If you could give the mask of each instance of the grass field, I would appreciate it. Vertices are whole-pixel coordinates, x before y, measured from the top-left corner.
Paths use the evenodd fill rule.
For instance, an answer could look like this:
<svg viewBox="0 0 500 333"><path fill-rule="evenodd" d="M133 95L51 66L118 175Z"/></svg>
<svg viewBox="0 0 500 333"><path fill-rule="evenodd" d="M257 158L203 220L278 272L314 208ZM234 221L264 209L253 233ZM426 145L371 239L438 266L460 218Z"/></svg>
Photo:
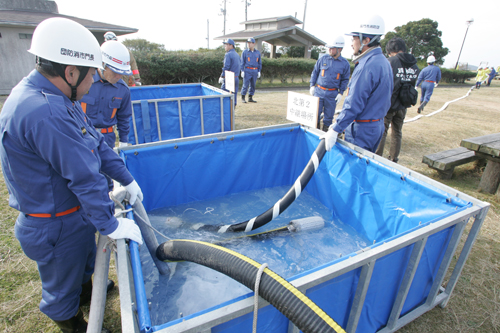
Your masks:
<svg viewBox="0 0 500 333"><path fill-rule="evenodd" d="M425 117L404 125L402 150L399 163L404 166L491 204L490 210L449 303L445 309L437 307L400 330L400 332L500 332L500 228L499 224L500 200L497 196L478 192L477 188L483 170L472 163L457 167L451 180L441 181L436 172L421 162L423 155L459 147L461 139L499 132L500 126L500 81L494 81L492 86L473 91L470 96L450 105L447 109L431 117ZM8 195L2 176L0 183L0 329L4 332L58 332L55 326L38 309L41 292L41 285L35 263L25 257L14 235L14 224L17 212L8 207ZM259 102L243 104L239 99L235 114L235 129L250 128L285 123L287 92L257 93L254 98ZM446 102L465 95L472 84L461 87L438 86L423 114L428 114L440 108ZM118 292L116 288L109 294L104 326L116 332L120 329ZM417 115L415 107L408 110L407 119ZM111 267L111 274L115 277L115 268ZM386 153L391 142L388 137ZM88 307L83 311L88 314Z"/></svg>

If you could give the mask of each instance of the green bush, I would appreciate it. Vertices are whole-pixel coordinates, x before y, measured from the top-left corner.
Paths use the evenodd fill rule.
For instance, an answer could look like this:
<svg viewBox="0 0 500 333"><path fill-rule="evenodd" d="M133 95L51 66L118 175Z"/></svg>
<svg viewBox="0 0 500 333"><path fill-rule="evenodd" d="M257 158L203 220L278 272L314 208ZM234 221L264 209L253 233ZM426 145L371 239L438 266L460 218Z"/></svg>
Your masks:
<svg viewBox="0 0 500 333"><path fill-rule="evenodd" d="M141 79L144 84L157 85L163 84L197 82L204 82L212 85L216 85L221 74L225 51L221 48L214 50L201 49L197 51L164 51L160 53L149 53L151 54L138 53L136 56L137 63L141 74ZM293 58L282 58L277 59L263 58L262 61L263 66L261 74L263 78L269 79L272 84L276 80L282 83L292 82L296 77L300 77L303 82L308 82L308 78L313 70L316 63L315 59ZM351 64L351 74L354 67Z"/></svg>
<svg viewBox="0 0 500 333"><path fill-rule="evenodd" d="M475 72L460 70L451 69L447 69L441 68L442 77L442 81L449 83L465 83L465 82L468 78L472 78L476 76Z"/></svg>

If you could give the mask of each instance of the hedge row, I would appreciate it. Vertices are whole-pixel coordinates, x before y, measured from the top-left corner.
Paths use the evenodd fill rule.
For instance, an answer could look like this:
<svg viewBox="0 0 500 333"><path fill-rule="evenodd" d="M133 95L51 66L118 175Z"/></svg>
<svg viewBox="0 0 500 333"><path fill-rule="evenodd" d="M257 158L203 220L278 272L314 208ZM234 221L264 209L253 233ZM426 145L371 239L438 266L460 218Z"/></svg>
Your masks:
<svg viewBox="0 0 500 333"><path fill-rule="evenodd" d="M141 79L144 84L162 84L196 82L205 82L211 84L215 84L220 76L223 65L224 51L217 50L210 52L165 52L157 54L136 57L137 62L141 75ZM316 60L300 58L280 58L276 59L264 58L262 60L263 67L261 74L263 78L269 79L271 83L277 80L282 83L291 82L299 76L303 82L308 82L308 78L313 70Z"/></svg>
<svg viewBox="0 0 500 333"><path fill-rule="evenodd" d="M441 68L442 76L442 81L449 83L465 83L465 82L468 78L472 78L476 76L477 74L476 72L466 71L461 70L447 69Z"/></svg>
<svg viewBox="0 0 500 333"><path fill-rule="evenodd" d="M224 50L216 50L207 52L189 52L183 51L179 52L171 51L148 55L141 55L136 58L141 75L141 79L144 84L157 85L162 84L196 82L204 82L212 85L216 85L222 69L224 54ZM307 82L316 62L314 59L294 58L281 58L275 59L263 58L262 78L268 78L272 84L276 80L282 83L292 82L295 78L300 77L303 82ZM468 79L476 76L476 72L442 69L442 81L450 83L463 83ZM355 66L351 64L351 74Z"/></svg>

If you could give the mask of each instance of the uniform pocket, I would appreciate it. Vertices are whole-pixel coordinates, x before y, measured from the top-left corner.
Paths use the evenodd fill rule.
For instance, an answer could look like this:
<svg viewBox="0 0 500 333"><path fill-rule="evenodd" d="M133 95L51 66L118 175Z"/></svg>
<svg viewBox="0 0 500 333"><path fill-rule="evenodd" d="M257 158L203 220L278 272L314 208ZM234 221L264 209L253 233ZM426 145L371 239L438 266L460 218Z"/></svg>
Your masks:
<svg viewBox="0 0 500 333"><path fill-rule="evenodd" d="M30 259L40 262L49 262L54 256L54 249L60 240L63 229L63 225L61 219L50 219L50 221L46 221L41 218L30 217L20 214L15 225L15 233L16 237L19 241L24 252Z"/></svg>
<svg viewBox="0 0 500 333"><path fill-rule="evenodd" d="M110 108L112 109L116 108L120 108L122 102L122 98L117 97L113 97L110 102L109 105Z"/></svg>

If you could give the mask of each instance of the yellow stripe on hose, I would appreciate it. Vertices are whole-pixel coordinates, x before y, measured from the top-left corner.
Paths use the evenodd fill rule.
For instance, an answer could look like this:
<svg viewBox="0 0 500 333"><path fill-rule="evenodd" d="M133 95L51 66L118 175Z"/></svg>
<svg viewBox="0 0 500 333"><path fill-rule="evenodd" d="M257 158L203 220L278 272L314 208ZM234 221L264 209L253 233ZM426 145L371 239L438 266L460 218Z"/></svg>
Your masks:
<svg viewBox="0 0 500 333"><path fill-rule="evenodd" d="M341 326L340 326L327 314L306 296L296 288L287 281L277 274L270 269L266 268L264 272L291 292L313 311L338 333L346 333ZM258 269L261 265L261 264L239 253L223 247L209 243L193 240L178 240L180 241L197 243L203 245L212 247L230 254L252 265Z"/></svg>

